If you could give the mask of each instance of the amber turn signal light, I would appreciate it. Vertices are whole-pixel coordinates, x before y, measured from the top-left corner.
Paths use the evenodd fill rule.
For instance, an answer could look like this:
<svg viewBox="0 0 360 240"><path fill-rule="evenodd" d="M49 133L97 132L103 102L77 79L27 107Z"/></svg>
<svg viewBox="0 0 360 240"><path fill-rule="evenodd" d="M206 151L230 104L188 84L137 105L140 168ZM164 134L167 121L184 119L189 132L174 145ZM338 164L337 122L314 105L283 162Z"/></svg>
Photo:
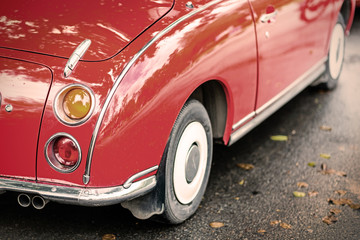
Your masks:
<svg viewBox="0 0 360 240"><path fill-rule="evenodd" d="M85 117L88 113L90 110L91 105L91 101L90 94L84 89L80 88L76 88L71 90L64 96L63 104L63 108L65 113L69 118L74 119L81 119Z"/></svg>
<svg viewBox="0 0 360 240"><path fill-rule="evenodd" d="M55 98L54 105L54 110L55 114L60 121L68 125L78 125L84 123L91 115L94 109L94 105L95 100L93 92L87 87L83 85L79 84L73 84L67 86L60 91Z"/></svg>

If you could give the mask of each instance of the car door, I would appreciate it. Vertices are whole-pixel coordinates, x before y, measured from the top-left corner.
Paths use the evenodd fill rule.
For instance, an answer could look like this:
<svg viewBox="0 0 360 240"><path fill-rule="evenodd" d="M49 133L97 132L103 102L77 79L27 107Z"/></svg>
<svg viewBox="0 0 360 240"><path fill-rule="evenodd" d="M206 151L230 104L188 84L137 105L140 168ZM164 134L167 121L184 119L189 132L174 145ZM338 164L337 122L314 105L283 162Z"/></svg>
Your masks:
<svg viewBox="0 0 360 240"><path fill-rule="evenodd" d="M312 67L326 56L326 47L329 35L331 14L330 4L330 0L249 0L253 9L257 35L258 47L258 55L259 67L257 101L256 108L259 112L269 106L284 89L301 77Z"/></svg>
<svg viewBox="0 0 360 240"><path fill-rule="evenodd" d="M5 176L22 178L35 180L36 176L36 164L37 144L44 105L50 85L52 77L51 71L48 68L38 64L24 61L0 57L0 93L1 97L0 106L0 130L1 134L0 143L0 176Z"/></svg>

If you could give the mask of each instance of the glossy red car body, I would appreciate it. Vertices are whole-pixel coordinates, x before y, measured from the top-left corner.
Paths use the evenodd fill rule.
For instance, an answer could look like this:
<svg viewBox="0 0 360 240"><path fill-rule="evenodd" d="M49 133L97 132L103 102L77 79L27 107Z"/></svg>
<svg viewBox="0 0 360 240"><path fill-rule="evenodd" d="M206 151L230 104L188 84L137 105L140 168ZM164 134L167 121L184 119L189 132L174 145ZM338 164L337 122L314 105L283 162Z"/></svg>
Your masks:
<svg viewBox="0 0 360 240"><path fill-rule="evenodd" d="M324 70L320 68L326 60L329 47L330 34L341 10L345 13L346 32L350 29L354 13L355 1L329 0L276 1L272 0L230 0L218 1L194 0L191 7L187 1L178 0L101 2L94 1L62 1L58 3L43 1L33 4L28 1L7 1L0 10L0 92L1 96L0 129L2 136L0 143L0 189L38 194L48 199L85 205L104 205L119 201L107 201L105 197L97 202L91 196L88 203L75 199L51 195L47 190L39 191L34 186L50 187L55 190L62 187L81 191L121 187L152 178L146 192L156 186L154 180L175 121L180 111L189 98L208 99L204 104L212 121L214 138L226 144L231 144L264 119L277 100L285 99L289 90L314 72ZM72 83L87 86L94 94L94 109L89 119L78 125L64 124L56 115L54 102L60 90ZM78 142L82 156L79 166L69 173L58 171L49 165L43 150L49 139L57 133L68 133ZM64 77L64 68L70 56L78 45L85 39L91 39L91 45L69 77ZM274 8L277 14L263 22L261 18L265 13L272 13ZM136 194L120 199L124 201L133 198ZM12 111L4 110L11 105ZM24 183L29 183L24 187L18 186Z"/></svg>

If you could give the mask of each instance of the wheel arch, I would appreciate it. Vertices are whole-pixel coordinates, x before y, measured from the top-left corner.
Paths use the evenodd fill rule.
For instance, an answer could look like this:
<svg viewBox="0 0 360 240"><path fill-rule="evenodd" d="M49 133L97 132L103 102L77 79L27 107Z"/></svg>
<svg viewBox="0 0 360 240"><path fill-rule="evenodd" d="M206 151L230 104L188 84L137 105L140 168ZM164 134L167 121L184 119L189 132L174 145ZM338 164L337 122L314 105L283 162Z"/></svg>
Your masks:
<svg viewBox="0 0 360 240"><path fill-rule="evenodd" d="M347 36L348 34L349 36L351 26L353 21L353 19L355 12L355 0L344 0L344 1L340 9L340 12L344 19L346 26L345 32Z"/></svg>
<svg viewBox="0 0 360 240"><path fill-rule="evenodd" d="M229 92L225 84L218 80L210 80L205 82L199 86L193 91L188 100L191 99L195 99L202 103L207 111L211 122L213 134L214 139L218 142L226 143L227 135L229 135L227 129L232 124L228 121L233 118L231 118L232 110L231 105L232 107L231 97Z"/></svg>

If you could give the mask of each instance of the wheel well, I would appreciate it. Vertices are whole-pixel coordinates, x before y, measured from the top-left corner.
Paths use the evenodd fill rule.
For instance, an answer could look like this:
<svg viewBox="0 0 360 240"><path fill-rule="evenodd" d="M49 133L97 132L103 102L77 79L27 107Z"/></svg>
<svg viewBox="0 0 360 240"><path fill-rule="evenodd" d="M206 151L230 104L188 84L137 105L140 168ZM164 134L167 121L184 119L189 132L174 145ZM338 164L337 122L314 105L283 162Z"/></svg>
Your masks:
<svg viewBox="0 0 360 240"><path fill-rule="evenodd" d="M351 12L351 0L344 0L343 4L340 10L340 12L342 15L344 19L346 25L349 21L349 20Z"/></svg>
<svg viewBox="0 0 360 240"><path fill-rule="evenodd" d="M195 99L199 101L203 104L209 115L211 122L213 133L213 137L219 139L223 137L225 129L227 117L227 104L226 97L223 86L218 82L214 80L205 83L200 86L194 91L190 97L190 99Z"/></svg>

